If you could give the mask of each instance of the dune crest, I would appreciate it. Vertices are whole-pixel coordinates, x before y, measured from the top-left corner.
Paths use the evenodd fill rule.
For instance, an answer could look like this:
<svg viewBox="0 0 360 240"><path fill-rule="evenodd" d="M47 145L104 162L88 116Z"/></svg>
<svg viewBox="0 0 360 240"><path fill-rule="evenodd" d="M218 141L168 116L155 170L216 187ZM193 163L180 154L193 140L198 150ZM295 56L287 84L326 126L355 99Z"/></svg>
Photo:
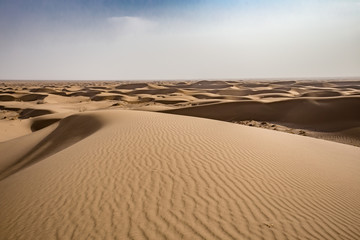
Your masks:
<svg viewBox="0 0 360 240"><path fill-rule="evenodd" d="M30 135L23 137L26 139L20 138L0 144L0 152L5 153L3 156L6 160L6 164L3 162L0 163L0 180L1 180L43 159L56 153L91 135L101 127L101 121L89 115L86 116L82 115L72 115L60 121L52 132L51 129L44 129L44 132L48 132L48 134L40 140L36 135ZM9 147L14 146L23 146L24 141L38 142L28 149L23 148L16 151L23 152L20 156L12 157L11 153L6 155L6 151L9 151ZM34 122L35 126L38 122ZM58 121L55 121L50 124Z"/></svg>
<svg viewBox="0 0 360 240"><path fill-rule="evenodd" d="M54 114L62 113L71 114L88 111L110 109L128 109L167 112L168 113L201 117L233 122L242 124L254 121L265 122L270 125L277 125L276 130L288 132L305 132L306 136L320 138L352 145L360 146L360 117L358 109L360 108L360 90L359 81L355 79L324 80L250 81L235 80L213 81L206 80L196 81L111 82L63 81L38 82L34 81L3 81L0 86L0 125L9 127L13 129L15 124L22 127L24 124L16 120L32 119L46 115L50 119L56 118ZM6 132L4 128L0 128L0 140L9 140L29 131Z"/></svg>

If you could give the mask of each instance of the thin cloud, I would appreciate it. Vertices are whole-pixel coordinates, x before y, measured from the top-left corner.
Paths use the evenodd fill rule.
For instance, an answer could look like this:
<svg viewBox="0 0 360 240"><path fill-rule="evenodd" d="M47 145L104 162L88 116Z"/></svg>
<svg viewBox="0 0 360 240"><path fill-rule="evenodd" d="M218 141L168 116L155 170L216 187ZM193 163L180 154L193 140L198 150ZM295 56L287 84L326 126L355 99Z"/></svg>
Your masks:
<svg viewBox="0 0 360 240"><path fill-rule="evenodd" d="M155 21L140 17L130 16L119 16L121 17L113 16L115 17L111 17L107 18L108 23L109 23L115 28L118 33L130 35L134 35L148 33L152 31L156 28L157 24Z"/></svg>

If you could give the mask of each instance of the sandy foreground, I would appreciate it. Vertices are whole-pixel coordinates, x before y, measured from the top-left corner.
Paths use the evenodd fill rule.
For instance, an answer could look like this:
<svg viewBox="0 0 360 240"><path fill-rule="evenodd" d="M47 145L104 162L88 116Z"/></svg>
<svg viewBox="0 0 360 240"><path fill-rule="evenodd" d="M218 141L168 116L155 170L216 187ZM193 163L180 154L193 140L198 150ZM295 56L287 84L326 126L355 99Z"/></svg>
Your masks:
<svg viewBox="0 0 360 240"><path fill-rule="evenodd" d="M2 81L0 85L0 239L360 239L360 100L360 81L318 81L222 81L122 83L116 82L22 82Z"/></svg>

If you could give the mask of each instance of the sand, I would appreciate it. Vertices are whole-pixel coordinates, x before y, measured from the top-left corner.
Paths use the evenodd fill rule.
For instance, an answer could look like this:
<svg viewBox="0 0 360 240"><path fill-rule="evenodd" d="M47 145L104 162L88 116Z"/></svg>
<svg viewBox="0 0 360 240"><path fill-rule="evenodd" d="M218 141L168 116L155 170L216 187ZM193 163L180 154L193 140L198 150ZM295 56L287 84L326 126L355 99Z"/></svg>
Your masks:
<svg viewBox="0 0 360 240"><path fill-rule="evenodd" d="M255 82L221 81L142 83L131 83L124 85L120 83L48 82L44 90L44 83L4 82L1 95L14 97L1 100L2 111L0 153L0 239L360 239L360 148L355 146L359 141L359 113L358 82L349 81L328 82ZM264 99L256 95L268 94L270 89L283 92L277 97ZM47 96L25 101L34 90L38 94ZM120 99L106 97L102 100L91 100L99 96L114 96ZM332 141L310 137L310 132Z"/></svg>
<svg viewBox="0 0 360 240"><path fill-rule="evenodd" d="M72 114L80 112L108 109L126 109L163 112L184 115L208 118L270 129L324 139L356 146L360 146L360 91L360 81L355 79L351 80L338 80L244 81L193 81L181 82L177 81L159 82L119 82L53 81L0 81L0 141L6 141L29 133L30 119L46 115L50 118L59 119L56 114Z"/></svg>

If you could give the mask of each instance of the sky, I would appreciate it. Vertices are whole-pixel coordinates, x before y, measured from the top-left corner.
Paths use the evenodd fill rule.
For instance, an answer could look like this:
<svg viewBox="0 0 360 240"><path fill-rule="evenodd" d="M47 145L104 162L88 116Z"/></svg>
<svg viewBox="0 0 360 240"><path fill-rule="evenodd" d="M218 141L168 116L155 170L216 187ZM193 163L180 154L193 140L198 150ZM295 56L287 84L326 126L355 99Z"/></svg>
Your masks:
<svg viewBox="0 0 360 240"><path fill-rule="evenodd" d="M360 77L360 0L207 0L133 0L125 1L103 0L0 0L0 79L53 80L149 80L194 79L230 79L275 78Z"/></svg>

